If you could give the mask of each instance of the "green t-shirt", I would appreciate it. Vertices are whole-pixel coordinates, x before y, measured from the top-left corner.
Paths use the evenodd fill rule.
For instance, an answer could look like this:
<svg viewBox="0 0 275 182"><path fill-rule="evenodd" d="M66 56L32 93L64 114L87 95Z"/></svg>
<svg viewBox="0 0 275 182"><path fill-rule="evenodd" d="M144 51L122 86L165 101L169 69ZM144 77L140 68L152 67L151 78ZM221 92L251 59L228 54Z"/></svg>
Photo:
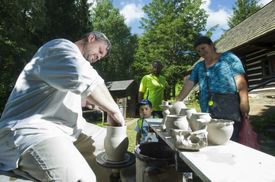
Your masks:
<svg viewBox="0 0 275 182"><path fill-rule="evenodd" d="M161 76L161 75L158 77L152 74L148 74L150 75L145 75L142 79L140 84L139 91L144 93L144 99L146 99L149 91L149 95L148 99L152 104L153 108L152 106L153 111L160 111L162 110L160 106L162 103L163 98L164 100L164 90L167 84L167 82L164 76Z"/></svg>

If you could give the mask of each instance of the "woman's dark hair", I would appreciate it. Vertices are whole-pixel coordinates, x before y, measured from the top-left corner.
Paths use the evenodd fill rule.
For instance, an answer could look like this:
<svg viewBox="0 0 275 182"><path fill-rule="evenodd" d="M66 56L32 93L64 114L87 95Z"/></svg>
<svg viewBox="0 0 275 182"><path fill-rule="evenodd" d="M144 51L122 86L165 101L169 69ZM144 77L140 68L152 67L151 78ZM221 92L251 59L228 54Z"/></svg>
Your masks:
<svg viewBox="0 0 275 182"><path fill-rule="evenodd" d="M194 42L194 48L195 48L200 45L203 44L207 44L212 45L213 43L211 39L209 37L205 36L201 36L197 38Z"/></svg>

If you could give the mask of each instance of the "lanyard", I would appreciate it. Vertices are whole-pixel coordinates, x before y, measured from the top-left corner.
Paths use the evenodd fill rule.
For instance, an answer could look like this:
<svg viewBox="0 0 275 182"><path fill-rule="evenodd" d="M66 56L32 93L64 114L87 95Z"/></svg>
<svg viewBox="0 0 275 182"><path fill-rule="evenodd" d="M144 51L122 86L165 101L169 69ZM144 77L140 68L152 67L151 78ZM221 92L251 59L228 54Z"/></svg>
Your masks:
<svg viewBox="0 0 275 182"><path fill-rule="evenodd" d="M212 97L210 93L211 93L210 90L209 84L208 81L208 76L207 69L204 61L204 65L203 63L204 67L205 77L207 90L208 94L208 99L207 97L208 102L208 106L210 107L213 106L214 102L213 103Z"/></svg>

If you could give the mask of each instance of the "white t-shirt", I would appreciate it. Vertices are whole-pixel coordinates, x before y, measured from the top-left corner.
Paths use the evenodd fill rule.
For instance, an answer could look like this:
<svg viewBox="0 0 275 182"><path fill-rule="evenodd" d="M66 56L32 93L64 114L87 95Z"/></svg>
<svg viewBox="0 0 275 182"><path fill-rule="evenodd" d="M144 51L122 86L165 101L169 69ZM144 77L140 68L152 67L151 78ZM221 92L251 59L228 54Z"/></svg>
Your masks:
<svg viewBox="0 0 275 182"><path fill-rule="evenodd" d="M97 72L82 55L78 47L73 43L64 39L56 39L47 43L40 48L29 63L25 67L21 73L9 98L1 117L0 122L0 170L10 170L16 168L20 154L30 147L46 139L59 136L66 137L74 142L84 126L86 121L82 116L81 97L87 97L99 83L100 85L105 81L99 76Z"/></svg>

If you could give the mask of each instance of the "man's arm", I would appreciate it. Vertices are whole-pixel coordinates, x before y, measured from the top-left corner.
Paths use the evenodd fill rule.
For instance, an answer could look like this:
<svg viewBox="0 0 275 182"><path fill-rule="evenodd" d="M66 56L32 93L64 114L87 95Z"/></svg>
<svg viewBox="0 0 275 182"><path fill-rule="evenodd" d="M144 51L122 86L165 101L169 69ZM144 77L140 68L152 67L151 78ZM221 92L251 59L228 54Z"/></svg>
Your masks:
<svg viewBox="0 0 275 182"><path fill-rule="evenodd" d="M112 97L109 91L104 83L100 84L87 96L88 101L96 105L106 112L107 112L109 117L108 118L111 125L125 125L125 121L120 111L118 106Z"/></svg>
<svg viewBox="0 0 275 182"><path fill-rule="evenodd" d="M239 75L234 78L236 83L237 89L239 93L240 99L240 109L243 117L248 117L249 112L250 108L249 106L248 89L247 82L244 76L245 75Z"/></svg>

